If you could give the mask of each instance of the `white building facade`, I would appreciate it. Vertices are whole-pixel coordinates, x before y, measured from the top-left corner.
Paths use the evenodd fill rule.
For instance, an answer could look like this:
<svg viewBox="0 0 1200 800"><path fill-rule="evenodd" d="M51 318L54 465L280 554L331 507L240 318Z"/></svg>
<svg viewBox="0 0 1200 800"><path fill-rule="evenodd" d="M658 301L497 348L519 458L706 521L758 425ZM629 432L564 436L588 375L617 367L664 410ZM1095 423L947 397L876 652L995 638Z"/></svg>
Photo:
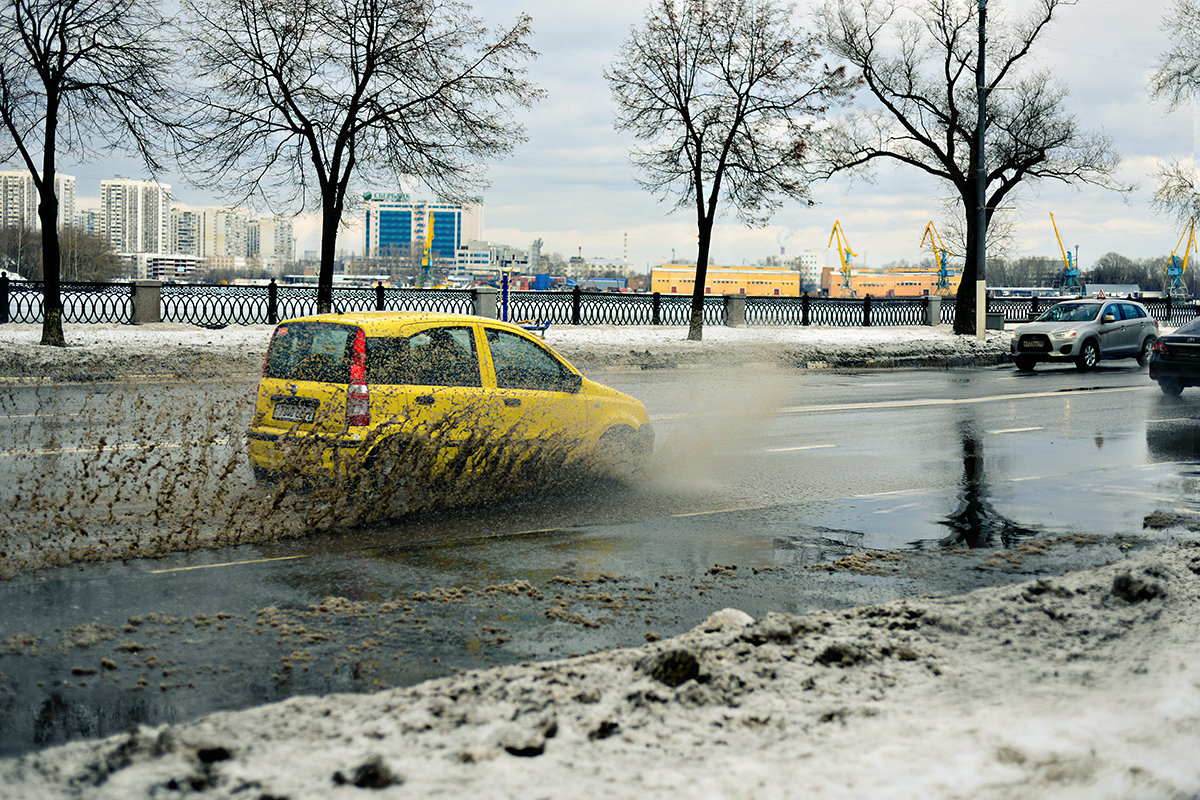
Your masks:
<svg viewBox="0 0 1200 800"><path fill-rule="evenodd" d="M100 233L117 253L164 253L170 249L171 186L153 181L118 177L100 181Z"/></svg>
<svg viewBox="0 0 1200 800"><path fill-rule="evenodd" d="M38 212L39 199L36 186L30 173L25 170L0 171L0 228L28 228L36 230L41 228ZM57 216L59 229L76 223L76 180L74 176L57 173L55 177L55 193L58 200Z"/></svg>

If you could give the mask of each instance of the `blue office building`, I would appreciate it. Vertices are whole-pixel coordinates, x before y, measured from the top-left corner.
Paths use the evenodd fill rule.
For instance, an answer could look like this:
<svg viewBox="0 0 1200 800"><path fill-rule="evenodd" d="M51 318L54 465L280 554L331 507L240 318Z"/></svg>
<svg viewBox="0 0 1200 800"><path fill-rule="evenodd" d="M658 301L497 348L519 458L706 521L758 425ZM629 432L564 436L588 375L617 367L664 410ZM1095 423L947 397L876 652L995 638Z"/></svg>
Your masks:
<svg viewBox="0 0 1200 800"><path fill-rule="evenodd" d="M364 253L367 257L423 257L427 240L431 261L453 262L459 250L472 241L480 239L482 208L480 204L469 205L411 200L406 193L371 192L364 195L365 234Z"/></svg>

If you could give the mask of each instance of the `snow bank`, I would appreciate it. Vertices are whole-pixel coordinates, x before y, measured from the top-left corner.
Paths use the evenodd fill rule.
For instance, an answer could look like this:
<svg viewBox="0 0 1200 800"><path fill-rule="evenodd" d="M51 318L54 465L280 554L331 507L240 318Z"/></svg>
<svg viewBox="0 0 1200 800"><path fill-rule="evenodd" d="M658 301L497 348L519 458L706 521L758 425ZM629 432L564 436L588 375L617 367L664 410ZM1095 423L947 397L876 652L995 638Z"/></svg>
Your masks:
<svg viewBox="0 0 1200 800"><path fill-rule="evenodd" d="M644 646L547 663L469 672L407 688L366 695L311 697L56 748L0 763L0 796L118 798L173 796L326 798L361 796L359 788L374 789L373 797L509 797L936 798L1185 798L1200 794L1200 664L1195 643L1200 547L1186 546L1137 557L1121 564L1029 584L985 589L959 598L921 599L805 616L772 614L756 621L736 610L719 611L690 633Z"/></svg>
<svg viewBox="0 0 1200 800"><path fill-rule="evenodd" d="M857 328L825 327L739 327L706 326L702 342L687 341L683 326L550 326L544 340L584 370L622 365L646 368L763 363L790 367L959 366L1000 363L1008 359L1010 334L990 330L986 340L956 335L947 327L914 326ZM268 326L232 326L215 330L169 323L138 326L66 325L67 348L40 347L40 325L0 325L0 371L4 376L71 380L96 380L128 375L152 374L179 377L210 377L259 371L272 328Z"/></svg>

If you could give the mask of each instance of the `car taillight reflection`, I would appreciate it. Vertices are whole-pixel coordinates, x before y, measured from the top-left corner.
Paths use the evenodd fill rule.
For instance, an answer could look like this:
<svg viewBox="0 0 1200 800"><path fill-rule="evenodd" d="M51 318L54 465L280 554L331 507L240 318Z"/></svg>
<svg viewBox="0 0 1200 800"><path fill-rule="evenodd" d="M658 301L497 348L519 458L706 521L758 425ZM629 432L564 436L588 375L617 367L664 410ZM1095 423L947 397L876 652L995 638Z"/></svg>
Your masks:
<svg viewBox="0 0 1200 800"><path fill-rule="evenodd" d="M370 405L369 388L366 381L366 372L365 333L361 328L356 331L352 347L349 382L347 387L346 422L347 426L365 426L370 424Z"/></svg>

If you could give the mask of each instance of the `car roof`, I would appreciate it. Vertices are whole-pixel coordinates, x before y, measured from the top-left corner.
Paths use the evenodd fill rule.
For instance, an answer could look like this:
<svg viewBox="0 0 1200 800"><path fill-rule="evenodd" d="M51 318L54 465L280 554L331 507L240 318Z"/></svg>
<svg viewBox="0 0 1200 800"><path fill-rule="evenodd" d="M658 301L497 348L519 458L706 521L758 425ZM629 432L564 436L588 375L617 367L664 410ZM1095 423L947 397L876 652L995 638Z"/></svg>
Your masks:
<svg viewBox="0 0 1200 800"><path fill-rule="evenodd" d="M397 335L407 328L432 324L485 324L517 331L523 330L517 326L493 319L471 315L414 311L355 311L343 313L333 313L314 315L289 319L279 323L284 324L300 322L316 322L353 325L362 328L367 337Z"/></svg>

